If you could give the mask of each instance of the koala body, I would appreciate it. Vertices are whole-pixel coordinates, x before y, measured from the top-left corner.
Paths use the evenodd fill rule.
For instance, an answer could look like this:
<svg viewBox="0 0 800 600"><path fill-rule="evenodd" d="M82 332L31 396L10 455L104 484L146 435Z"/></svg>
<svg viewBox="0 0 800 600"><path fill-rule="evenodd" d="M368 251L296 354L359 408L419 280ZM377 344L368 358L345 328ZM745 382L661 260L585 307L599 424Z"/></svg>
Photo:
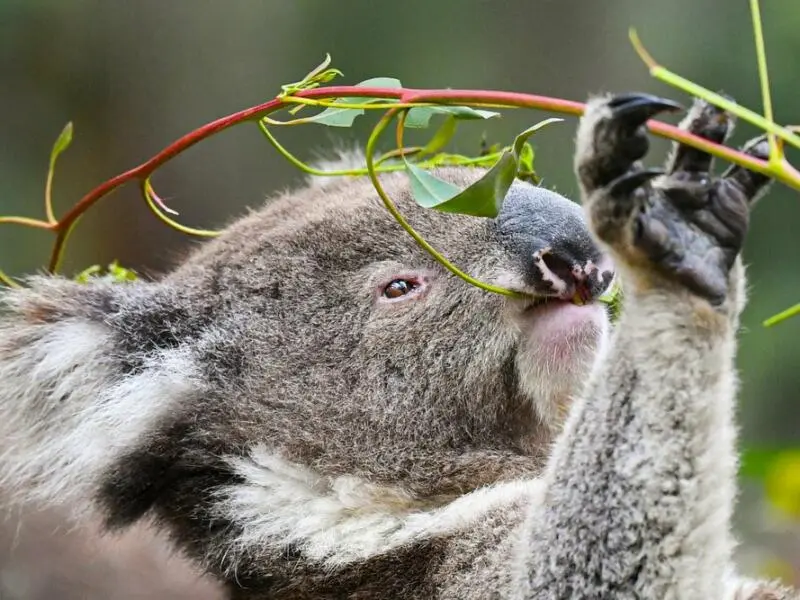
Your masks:
<svg viewBox="0 0 800 600"><path fill-rule="evenodd" d="M733 167L721 179L709 176L710 157L685 147L676 148L663 175L643 170L637 161L648 151L643 122L669 104L644 95L594 99L579 127L576 165L584 208L548 190L516 181L497 220L427 212L413 205L403 174L382 176L383 185L425 238L475 277L528 295L524 300L483 292L446 272L387 215L367 178L336 181L286 194L235 223L161 279L127 285L79 284L52 277L33 278L27 290L5 292L6 315L0 321L0 411L3 434L0 474L20 502L69 507L77 521L101 518L110 531L148 520L169 534L178 549L227 586L230 598L438 598L662 598L735 600L795 597L774 585L739 578L732 567L730 519L735 493L733 353L745 279L738 256L746 229L749 204L767 187L767 178ZM729 117L698 103L683 125L695 133L721 142L730 130ZM626 290L624 311L613 327L599 298L617 272ZM437 174L462 187L481 175L478 170L451 168ZM746 150L761 156L767 144L754 141Z"/></svg>

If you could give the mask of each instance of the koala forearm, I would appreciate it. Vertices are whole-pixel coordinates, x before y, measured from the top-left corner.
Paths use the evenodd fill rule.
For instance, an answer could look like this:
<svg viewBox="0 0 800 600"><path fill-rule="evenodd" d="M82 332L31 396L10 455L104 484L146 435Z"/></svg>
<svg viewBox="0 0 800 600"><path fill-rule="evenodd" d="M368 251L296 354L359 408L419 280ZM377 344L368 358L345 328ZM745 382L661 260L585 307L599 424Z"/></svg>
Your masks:
<svg viewBox="0 0 800 600"><path fill-rule="evenodd" d="M735 384L733 369L733 330L731 320L702 301L664 288L630 294L616 334L606 354L602 357L558 444L546 474L548 489L544 504L532 513L531 544L537 549L528 565L531 598L568 597L568 590L593 589L607 594L634 588L644 597L711 598L720 585L729 554L728 525L734 491L734 436L731 401Z"/></svg>
<svg viewBox="0 0 800 600"><path fill-rule="evenodd" d="M738 257L748 225L749 206L768 186L768 178L733 166L719 179L711 178L711 156L677 144L664 170L645 169L640 160L648 151L645 122L659 112L676 108L672 102L646 95L630 94L590 100L578 130L575 167L590 228L613 256L626 293L623 313L607 350L599 352L590 380L576 403L546 469L544 501L528 515L528 559L523 570L529 598L597 598L721 599L725 597L732 545L729 527L734 495L735 461L732 403L735 396L734 336L742 301L743 274ZM730 132L731 120L715 107L697 101L681 126L702 137L722 142ZM763 138L746 143L745 152L762 157L769 150Z"/></svg>

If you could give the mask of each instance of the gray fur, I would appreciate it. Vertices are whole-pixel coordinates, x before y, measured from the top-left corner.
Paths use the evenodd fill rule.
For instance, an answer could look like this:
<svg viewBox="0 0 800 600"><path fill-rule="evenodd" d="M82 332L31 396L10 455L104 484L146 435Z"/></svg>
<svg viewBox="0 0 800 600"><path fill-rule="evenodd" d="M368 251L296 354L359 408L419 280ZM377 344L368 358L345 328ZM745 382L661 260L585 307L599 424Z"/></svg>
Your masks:
<svg viewBox="0 0 800 600"><path fill-rule="evenodd" d="M0 477L21 503L70 505L77 523L100 516L111 530L150 520L171 536L177 548L226 585L231 598L414 598L463 599L660 598L746 600L795 598L793 591L737 577L731 563L735 461L733 420L735 332L743 302L744 273L737 257L746 227L747 201L763 192L766 182L735 170L713 189L686 189L679 151L672 154L670 175L633 187L614 179L637 167L648 145L638 127L618 128L626 118L611 100L593 101L579 128L576 158L587 220L575 204L551 192L517 182L497 221L436 213L415 207L402 174L381 177L388 192L424 237L476 278L552 300L541 305L482 292L443 270L387 215L367 178L327 181L285 195L238 221L160 280L127 285L73 284L58 278L33 277L29 290L4 292L6 312L0 321ZM597 298L612 278L612 259L626 290L625 312L613 331ZM398 277L419 285L409 295L390 301L380 291ZM437 175L462 186L479 176L477 169L442 169ZM718 257L701 273L685 268L699 251ZM563 302L578 293L592 300L583 308ZM687 196L697 204L689 208L677 201Z"/></svg>

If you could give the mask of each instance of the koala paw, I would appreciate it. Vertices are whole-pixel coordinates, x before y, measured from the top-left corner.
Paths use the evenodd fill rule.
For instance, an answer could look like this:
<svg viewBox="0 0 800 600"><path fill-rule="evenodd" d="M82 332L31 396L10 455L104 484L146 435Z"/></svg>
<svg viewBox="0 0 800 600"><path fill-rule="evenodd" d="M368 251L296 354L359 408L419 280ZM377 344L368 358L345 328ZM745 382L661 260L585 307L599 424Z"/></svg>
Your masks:
<svg viewBox="0 0 800 600"><path fill-rule="evenodd" d="M643 94L626 94L591 101L580 124L577 138L576 169L590 226L596 236L610 248L617 260L651 280L655 273L716 305L722 304L729 293L729 271L742 247L748 226L750 206L769 184L769 177L733 165L720 178L711 174L712 156L688 146L676 144L664 169L644 168L640 162L649 146L645 122L660 112L679 110L680 106L670 101ZM718 143L724 142L733 129L733 116L698 99L680 126L687 131ZM768 144L765 136L747 142L741 150L759 158L768 158Z"/></svg>

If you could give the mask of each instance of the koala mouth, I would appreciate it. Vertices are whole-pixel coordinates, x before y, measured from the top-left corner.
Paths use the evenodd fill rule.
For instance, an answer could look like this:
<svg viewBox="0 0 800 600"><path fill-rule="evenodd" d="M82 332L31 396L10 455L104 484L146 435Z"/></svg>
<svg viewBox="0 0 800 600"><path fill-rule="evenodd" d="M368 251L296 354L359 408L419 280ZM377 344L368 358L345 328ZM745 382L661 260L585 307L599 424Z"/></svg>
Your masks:
<svg viewBox="0 0 800 600"><path fill-rule="evenodd" d="M566 305L573 304L580 305L572 300L569 300L553 296L542 296L527 300L526 300L522 308L524 312L531 312L543 307L553 305Z"/></svg>
<svg viewBox="0 0 800 600"><path fill-rule="evenodd" d="M540 413L557 421L558 407L568 403L589 371L600 347L610 331L610 320L604 305L596 301L582 304L556 297L542 297L517 305L514 316L519 341L516 363L521 389L531 398Z"/></svg>
<svg viewBox="0 0 800 600"><path fill-rule="evenodd" d="M540 353L555 349L562 359L568 359L573 350L583 345L594 346L597 342L598 336L609 326L609 317L605 305L595 300L587 303L555 297L540 297L523 303L519 320L520 326L528 340Z"/></svg>

